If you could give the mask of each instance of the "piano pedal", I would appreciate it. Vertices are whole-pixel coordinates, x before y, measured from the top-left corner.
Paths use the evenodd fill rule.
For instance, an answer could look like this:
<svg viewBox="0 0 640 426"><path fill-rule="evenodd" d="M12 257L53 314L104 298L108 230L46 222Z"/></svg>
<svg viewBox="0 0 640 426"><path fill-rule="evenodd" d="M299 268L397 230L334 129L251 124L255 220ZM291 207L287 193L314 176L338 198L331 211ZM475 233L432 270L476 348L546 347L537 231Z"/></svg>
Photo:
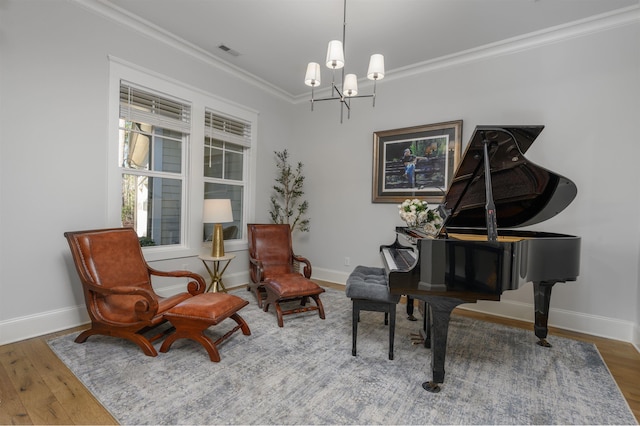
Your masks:
<svg viewBox="0 0 640 426"><path fill-rule="evenodd" d="M432 382L434 381L430 381L428 382L424 382L422 385L423 389L433 393L437 393L440 392L441 389L438 383Z"/></svg>
<svg viewBox="0 0 640 426"><path fill-rule="evenodd" d="M412 345L423 345L424 343L424 339L420 334L412 333L411 332L410 337Z"/></svg>
<svg viewBox="0 0 640 426"><path fill-rule="evenodd" d="M546 339L542 338L541 337L537 343L537 344L543 347L550 347L552 346Z"/></svg>

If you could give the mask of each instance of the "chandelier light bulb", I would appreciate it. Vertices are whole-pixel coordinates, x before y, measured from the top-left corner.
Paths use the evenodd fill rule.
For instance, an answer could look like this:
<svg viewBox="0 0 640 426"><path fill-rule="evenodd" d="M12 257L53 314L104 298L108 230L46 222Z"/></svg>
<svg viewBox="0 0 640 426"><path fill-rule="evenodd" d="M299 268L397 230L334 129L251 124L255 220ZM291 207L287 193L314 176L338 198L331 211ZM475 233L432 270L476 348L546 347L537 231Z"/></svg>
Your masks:
<svg viewBox="0 0 640 426"><path fill-rule="evenodd" d="M371 56L368 70L367 74L367 78L371 80L380 80L384 78L385 71L384 66L384 56L380 54L375 54Z"/></svg>
<svg viewBox="0 0 640 426"><path fill-rule="evenodd" d="M305 84L312 87L319 86L321 82L321 74L320 65L314 62L310 62L307 67L305 78Z"/></svg>
<svg viewBox="0 0 640 426"><path fill-rule="evenodd" d="M343 45L341 41L337 40L333 40L329 42L327 51L326 64L327 67L333 69L340 69L344 67L344 54Z"/></svg>
<svg viewBox="0 0 640 426"><path fill-rule="evenodd" d="M356 96L358 92L357 83L357 78L355 74L347 74L344 79L343 92L346 97Z"/></svg>

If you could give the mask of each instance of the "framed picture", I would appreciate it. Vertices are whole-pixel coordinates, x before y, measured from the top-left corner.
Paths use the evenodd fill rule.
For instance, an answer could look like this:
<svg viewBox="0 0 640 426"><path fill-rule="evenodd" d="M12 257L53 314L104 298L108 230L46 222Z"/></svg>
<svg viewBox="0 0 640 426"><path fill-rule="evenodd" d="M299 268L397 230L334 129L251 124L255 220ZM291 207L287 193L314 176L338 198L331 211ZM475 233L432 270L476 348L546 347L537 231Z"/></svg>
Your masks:
<svg viewBox="0 0 640 426"><path fill-rule="evenodd" d="M438 203L442 201L460 161L461 147L462 120L454 121L383 131L373 133L373 170L372 203L399 203L408 198L419 198L428 202Z"/></svg>

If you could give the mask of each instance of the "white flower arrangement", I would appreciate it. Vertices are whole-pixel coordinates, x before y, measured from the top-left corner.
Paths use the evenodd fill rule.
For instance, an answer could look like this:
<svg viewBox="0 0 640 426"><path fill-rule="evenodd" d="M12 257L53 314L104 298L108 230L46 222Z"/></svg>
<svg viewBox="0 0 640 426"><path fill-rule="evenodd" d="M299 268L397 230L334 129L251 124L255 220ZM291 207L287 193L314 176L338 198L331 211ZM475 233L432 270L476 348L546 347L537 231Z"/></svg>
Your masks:
<svg viewBox="0 0 640 426"><path fill-rule="evenodd" d="M442 226L443 220L435 209L428 209L428 202L415 199L408 199L398 206L400 218L410 227L423 228L424 232L430 235L436 235Z"/></svg>

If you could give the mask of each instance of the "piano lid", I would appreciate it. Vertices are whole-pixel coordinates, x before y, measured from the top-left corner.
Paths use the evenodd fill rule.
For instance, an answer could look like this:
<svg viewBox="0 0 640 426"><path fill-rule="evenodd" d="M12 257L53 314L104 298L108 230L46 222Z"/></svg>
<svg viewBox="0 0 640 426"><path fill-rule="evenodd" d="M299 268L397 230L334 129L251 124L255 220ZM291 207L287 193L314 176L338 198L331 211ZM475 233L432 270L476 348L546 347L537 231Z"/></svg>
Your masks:
<svg viewBox="0 0 640 426"><path fill-rule="evenodd" d="M546 220L558 214L572 202L577 193L577 188L572 181L537 165L526 159L524 155L543 129L542 125L530 126L477 126L473 134L445 197L445 208L450 215L444 220L447 228L459 227L486 228L485 206L486 202L484 167L484 143L485 137L489 142L489 153L493 196L496 209L498 228L520 227L535 224Z"/></svg>

